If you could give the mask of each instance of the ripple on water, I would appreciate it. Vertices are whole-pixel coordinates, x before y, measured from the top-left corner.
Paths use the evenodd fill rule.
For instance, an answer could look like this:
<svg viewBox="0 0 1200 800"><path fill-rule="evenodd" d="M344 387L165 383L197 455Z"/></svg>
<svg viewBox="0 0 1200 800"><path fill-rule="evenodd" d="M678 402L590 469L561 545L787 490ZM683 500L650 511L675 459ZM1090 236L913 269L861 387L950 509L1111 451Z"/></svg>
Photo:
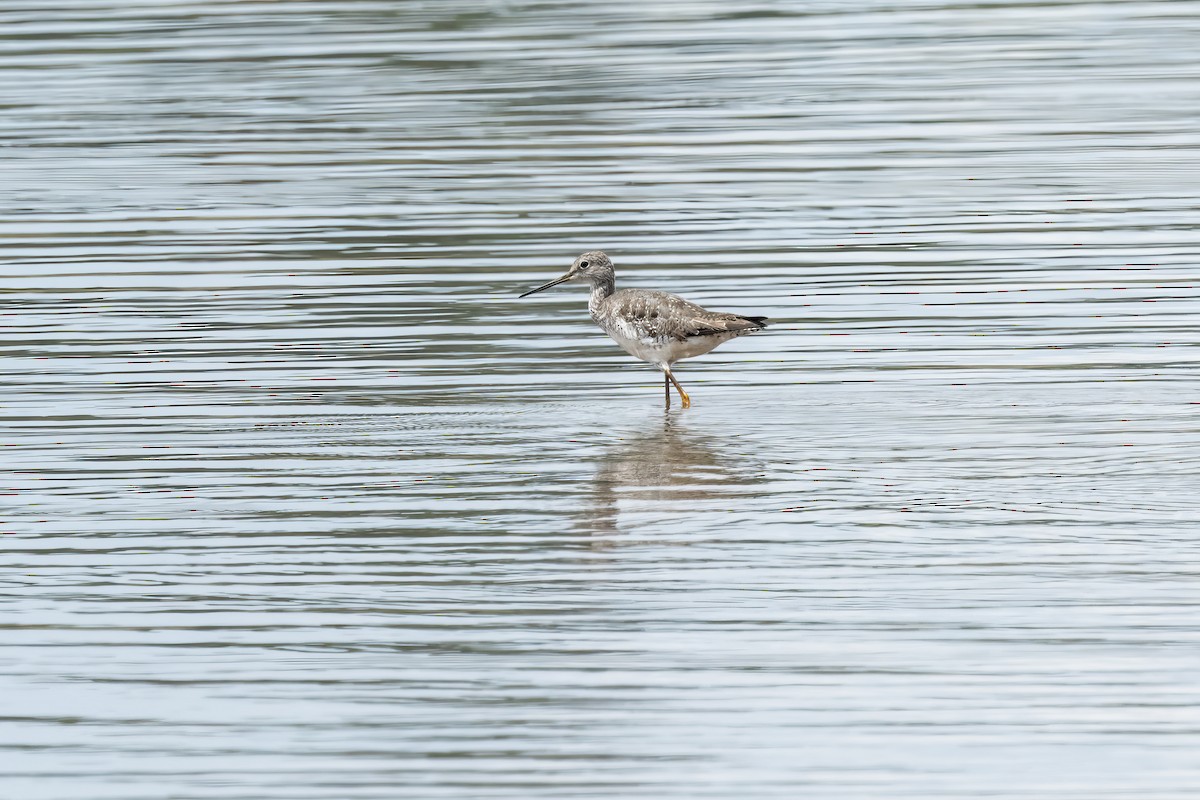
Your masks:
<svg viewBox="0 0 1200 800"><path fill-rule="evenodd" d="M28 798L705 797L927 797L1184 798L1196 795L1196 447L1195 334L1195 19L1170 3L991 4L972 7L914 3L601 4L306 2L108 5L60 0L1 9L0 138L7 146L0 232L4 279L2 518L9 590L0 771L7 796ZM589 323L578 291L514 299L596 246L613 255L623 285L666 288L713 307L770 315L774 325L678 370L696 406L663 414L659 374L620 353Z"/></svg>

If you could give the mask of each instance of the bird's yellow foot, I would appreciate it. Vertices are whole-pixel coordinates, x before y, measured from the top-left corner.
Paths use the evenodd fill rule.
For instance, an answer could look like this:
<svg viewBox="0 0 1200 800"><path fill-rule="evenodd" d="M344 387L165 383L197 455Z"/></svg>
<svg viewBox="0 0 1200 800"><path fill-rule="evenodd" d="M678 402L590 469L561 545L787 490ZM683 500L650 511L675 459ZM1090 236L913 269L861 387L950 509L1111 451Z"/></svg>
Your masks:
<svg viewBox="0 0 1200 800"><path fill-rule="evenodd" d="M690 402L690 398L683 388L675 378L669 368L664 368L664 372L669 380L675 387L679 393L681 400L681 404L683 408L689 408L691 404Z"/></svg>

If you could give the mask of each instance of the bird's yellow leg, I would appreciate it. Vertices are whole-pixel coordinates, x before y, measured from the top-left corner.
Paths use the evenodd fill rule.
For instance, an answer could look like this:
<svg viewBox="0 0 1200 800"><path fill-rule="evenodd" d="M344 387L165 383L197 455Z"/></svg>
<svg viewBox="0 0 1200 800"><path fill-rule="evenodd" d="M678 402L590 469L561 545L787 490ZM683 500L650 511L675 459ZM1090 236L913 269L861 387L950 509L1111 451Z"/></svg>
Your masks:
<svg viewBox="0 0 1200 800"><path fill-rule="evenodd" d="M683 408L690 408L690 398L676 379L668 366L664 366L664 372L667 377L674 385L680 395Z"/></svg>

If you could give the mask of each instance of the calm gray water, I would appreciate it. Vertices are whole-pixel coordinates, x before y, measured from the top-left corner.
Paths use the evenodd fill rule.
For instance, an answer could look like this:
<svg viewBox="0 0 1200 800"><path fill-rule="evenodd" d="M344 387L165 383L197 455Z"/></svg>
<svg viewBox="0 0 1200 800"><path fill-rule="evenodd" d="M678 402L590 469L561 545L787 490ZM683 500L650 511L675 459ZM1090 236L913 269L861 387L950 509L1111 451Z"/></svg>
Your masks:
<svg viewBox="0 0 1200 800"><path fill-rule="evenodd" d="M24 800L356 800L360 798L1187 798L1200 796L1200 332L1197 327L1200 6L1193 2L626 2L14 0L0 4L0 398L4 613L0 620L0 796ZM670 289L715 308L770 315L773 325L679 369L695 406L664 412L659 374L627 357L590 324L579 288L514 299L595 247L613 255L623 285Z"/></svg>

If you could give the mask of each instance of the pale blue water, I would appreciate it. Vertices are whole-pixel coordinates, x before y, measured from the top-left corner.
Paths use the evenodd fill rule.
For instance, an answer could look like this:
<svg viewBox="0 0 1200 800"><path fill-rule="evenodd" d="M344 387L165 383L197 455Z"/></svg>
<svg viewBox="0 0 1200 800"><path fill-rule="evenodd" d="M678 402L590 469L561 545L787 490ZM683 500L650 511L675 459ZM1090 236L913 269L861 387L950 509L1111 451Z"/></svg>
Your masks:
<svg viewBox="0 0 1200 800"><path fill-rule="evenodd" d="M1198 16L1195 3L719 3L55 2L0 6L1 492L5 599L0 656L0 796L35 800L349 800L353 798L1180 798L1200 795L1200 522L1200 334L1196 329ZM596 247L612 254L622 284L667 289L720 309L771 315L772 327L679 368L695 406L664 413L659 375L624 355L590 324L580 290L515 299Z"/></svg>

